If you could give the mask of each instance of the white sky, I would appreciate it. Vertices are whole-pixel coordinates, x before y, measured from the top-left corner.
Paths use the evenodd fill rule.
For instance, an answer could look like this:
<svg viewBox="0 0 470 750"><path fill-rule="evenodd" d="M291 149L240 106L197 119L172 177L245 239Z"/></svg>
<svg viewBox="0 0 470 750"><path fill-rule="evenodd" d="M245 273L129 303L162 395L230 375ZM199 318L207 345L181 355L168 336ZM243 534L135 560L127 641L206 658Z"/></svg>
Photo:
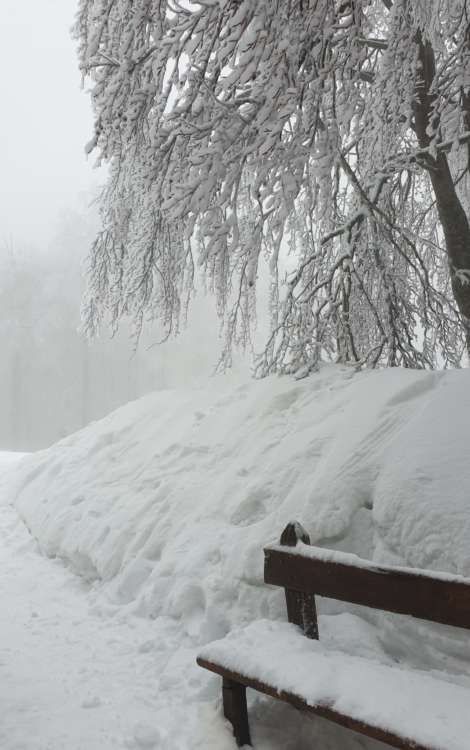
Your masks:
<svg viewBox="0 0 470 750"><path fill-rule="evenodd" d="M79 0L1 0L0 41L0 246L5 239L18 243L27 242L43 247L54 233L61 210L77 205L78 196L98 182L98 173L92 169L93 157L87 162L83 147L92 135L92 118L89 98L81 88L74 42L69 34Z"/></svg>

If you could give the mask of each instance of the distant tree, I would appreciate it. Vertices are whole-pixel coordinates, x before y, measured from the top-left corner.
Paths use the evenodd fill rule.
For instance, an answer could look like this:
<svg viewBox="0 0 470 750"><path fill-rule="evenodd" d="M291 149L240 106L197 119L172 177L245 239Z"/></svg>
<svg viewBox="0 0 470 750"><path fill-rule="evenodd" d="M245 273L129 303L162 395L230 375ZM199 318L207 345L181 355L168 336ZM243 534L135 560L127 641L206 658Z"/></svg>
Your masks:
<svg viewBox="0 0 470 750"><path fill-rule="evenodd" d="M78 334L80 302L82 291L81 264L82 256L91 243L97 223L89 223L89 215L71 212L63 217L56 236L46 250L0 241L0 410L0 450L31 450L44 447L131 399L162 385L156 375L156 367L150 354L142 350L134 356L126 327L111 341L109 336L91 343Z"/></svg>
<svg viewBox="0 0 470 750"><path fill-rule="evenodd" d="M470 348L470 229L469 225L470 101L470 11L465 0L197 0L80 0L76 29L81 69L91 83L96 130L88 148L110 164L109 180L101 201L102 228L93 246L84 314L90 332L108 315L115 326L123 315L132 314L139 331L145 316L161 318L168 334L175 331L189 300L197 265L215 293L227 329L227 355L233 342L248 340L261 258L267 257L272 275L272 330L258 368L262 374L277 370L307 374L323 356L360 365L386 364L419 367L459 364L465 347ZM279 273L279 259L286 246L293 254L287 279Z"/></svg>
<svg viewBox="0 0 470 750"><path fill-rule="evenodd" d="M2 448L20 450L22 446L22 438L30 427L29 418L31 395L28 389L28 369L35 354L34 317L34 300L37 288L38 268L35 262L26 263L27 251L18 250L12 240L2 242L0 246L0 343L2 354L0 366L0 443ZM8 443L4 442L7 435Z"/></svg>

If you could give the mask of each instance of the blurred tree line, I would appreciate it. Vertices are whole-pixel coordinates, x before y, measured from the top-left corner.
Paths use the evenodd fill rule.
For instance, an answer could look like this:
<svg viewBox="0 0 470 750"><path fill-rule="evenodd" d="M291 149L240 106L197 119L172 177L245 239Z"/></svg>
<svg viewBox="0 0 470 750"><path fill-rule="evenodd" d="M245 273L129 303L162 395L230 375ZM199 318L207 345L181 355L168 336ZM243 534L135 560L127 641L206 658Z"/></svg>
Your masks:
<svg viewBox="0 0 470 750"><path fill-rule="evenodd" d="M161 347L152 346L161 336L155 325L147 330L135 352L128 325L124 325L114 337L108 333L93 341L87 341L79 331L83 260L96 230L96 224L90 213L70 212L62 217L55 237L46 250L19 245L13 240L0 243L0 450L35 450L46 446L127 402L153 390L175 386L193 385L211 372L218 356L217 327L207 307L209 301L200 299L199 315L181 340L169 342Z"/></svg>

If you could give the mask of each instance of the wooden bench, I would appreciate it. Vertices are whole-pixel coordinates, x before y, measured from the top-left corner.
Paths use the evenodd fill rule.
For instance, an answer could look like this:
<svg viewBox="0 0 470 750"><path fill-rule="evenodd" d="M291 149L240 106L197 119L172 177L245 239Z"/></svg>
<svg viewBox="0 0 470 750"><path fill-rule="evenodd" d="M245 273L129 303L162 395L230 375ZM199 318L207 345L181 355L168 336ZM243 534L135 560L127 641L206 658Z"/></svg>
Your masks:
<svg viewBox="0 0 470 750"><path fill-rule="evenodd" d="M223 715L231 722L238 746L251 745L246 698L247 687L286 702L303 711L318 715L394 747L418 750L468 750L470 746L470 688L454 683L452 677L379 662L326 648L319 641L315 595L321 596L466 629L470 629L470 580L455 576L392 566L379 566L352 555L311 547L308 535L298 523L291 523L283 532L280 545L265 548L265 583L285 588L288 620L296 626L270 621L258 621L205 647L197 658L199 665L222 676Z"/></svg>

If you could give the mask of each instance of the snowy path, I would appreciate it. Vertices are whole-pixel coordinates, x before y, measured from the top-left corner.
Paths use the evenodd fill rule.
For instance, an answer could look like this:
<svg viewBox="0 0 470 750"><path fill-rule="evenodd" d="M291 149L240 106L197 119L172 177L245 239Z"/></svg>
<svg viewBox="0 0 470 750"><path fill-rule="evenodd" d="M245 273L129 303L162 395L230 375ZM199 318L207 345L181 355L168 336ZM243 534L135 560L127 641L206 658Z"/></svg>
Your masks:
<svg viewBox="0 0 470 750"><path fill-rule="evenodd" d="M151 721L155 719L157 679L154 669L159 661L154 656L154 623L141 619L124 620L114 616L101 616L98 607L94 613L87 586L65 569L61 563L43 558L13 509L0 505L0 594L2 605L0 613L0 666L2 678L0 684L0 747L5 750L109 750L121 747L151 748L161 746L161 737Z"/></svg>
<svg viewBox="0 0 470 750"><path fill-rule="evenodd" d="M0 594L2 605L0 612L0 750L169 750L235 750L235 744L213 699L219 694L219 682L195 666L195 649L181 642L181 633L175 633L174 621L162 617L154 621L137 617L105 602L101 595L67 570L61 562L43 557L14 509L0 503ZM273 701L264 707L261 723L254 722L257 750L306 750L312 746L312 722L302 721L291 708ZM351 749L362 750L369 746L364 740L329 724L323 730L321 720L315 735L325 750Z"/></svg>

